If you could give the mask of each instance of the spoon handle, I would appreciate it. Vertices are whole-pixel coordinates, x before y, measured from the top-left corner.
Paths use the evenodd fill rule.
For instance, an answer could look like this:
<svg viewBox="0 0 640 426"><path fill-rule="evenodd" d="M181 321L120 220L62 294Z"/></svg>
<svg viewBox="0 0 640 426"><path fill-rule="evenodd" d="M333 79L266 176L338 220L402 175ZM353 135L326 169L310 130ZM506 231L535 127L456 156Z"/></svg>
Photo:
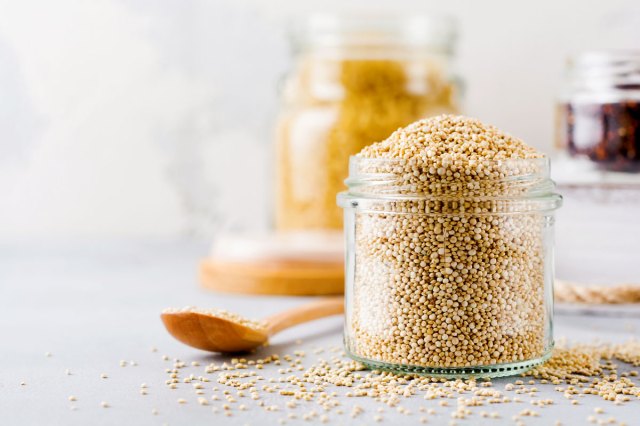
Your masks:
<svg viewBox="0 0 640 426"><path fill-rule="evenodd" d="M334 297L327 297L317 301L284 311L267 318L267 332L269 336L296 325L332 315L340 314L344 312L344 296L336 296Z"/></svg>

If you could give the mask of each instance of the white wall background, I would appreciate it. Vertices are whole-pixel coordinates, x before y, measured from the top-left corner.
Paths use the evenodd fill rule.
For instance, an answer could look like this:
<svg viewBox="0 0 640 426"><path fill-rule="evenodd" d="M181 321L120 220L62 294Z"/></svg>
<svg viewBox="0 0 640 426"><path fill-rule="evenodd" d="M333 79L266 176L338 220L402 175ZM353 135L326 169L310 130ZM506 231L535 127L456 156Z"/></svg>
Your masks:
<svg viewBox="0 0 640 426"><path fill-rule="evenodd" d="M314 10L330 10L344 3L337 0L311 2L242 0L0 0L0 239L59 237L209 235L219 229L263 228L269 221L269 160L272 121L277 107L277 83L290 64L284 20L292 14ZM566 54L602 47L640 47L640 3L636 0L557 0L519 1L497 0L469 1L372 0L349 2L348 9L387 8L451 13L459 18L458 70L467 83L465 112L497 125L545 150L551 150L553 134L553 103L560 86Z"/></svg>

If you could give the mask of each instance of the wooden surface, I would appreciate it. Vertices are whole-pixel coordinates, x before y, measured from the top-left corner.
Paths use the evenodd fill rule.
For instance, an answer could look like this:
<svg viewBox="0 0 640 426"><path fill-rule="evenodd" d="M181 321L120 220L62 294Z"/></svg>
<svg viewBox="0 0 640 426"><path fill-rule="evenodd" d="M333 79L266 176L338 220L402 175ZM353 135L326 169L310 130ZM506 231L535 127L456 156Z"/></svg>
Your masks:
<svg viewBox="0 0 640 426"><path fill-rule="evenodd" d="M199 275L201 285L208 289L224 293L303 296L308 295L337 295L344 293L344 262L331 262L317 263L286 261L239 262L219 261L208 258L200 261Z"/></svg>

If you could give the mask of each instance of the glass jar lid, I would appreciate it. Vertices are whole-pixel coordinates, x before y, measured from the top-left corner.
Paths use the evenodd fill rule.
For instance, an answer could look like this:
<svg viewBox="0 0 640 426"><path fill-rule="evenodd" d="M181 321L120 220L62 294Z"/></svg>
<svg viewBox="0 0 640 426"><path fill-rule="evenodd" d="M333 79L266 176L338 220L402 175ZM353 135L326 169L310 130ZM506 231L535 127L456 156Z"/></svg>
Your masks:
<svg viewBox="0 0 640 426"><path fill-rule="evenodd" d="M573 90L582 91L616 90L625 91L640 91L640 50L610 50L608 51L593 51L584 53L568 61L567 70L567 77L569 85Z"/></svg>
<svg viewBox="0 0 640 426"><path fill-rule="evenodd" d="M448 16L424 15L380 14L315 14L296 22L292 27L292 37L294 41L294 46L298 49L313 47L335 48L342 47L386 47L401 46L421 48L448 54L452 52L456 36L456 25L455 20Z"/></svg>

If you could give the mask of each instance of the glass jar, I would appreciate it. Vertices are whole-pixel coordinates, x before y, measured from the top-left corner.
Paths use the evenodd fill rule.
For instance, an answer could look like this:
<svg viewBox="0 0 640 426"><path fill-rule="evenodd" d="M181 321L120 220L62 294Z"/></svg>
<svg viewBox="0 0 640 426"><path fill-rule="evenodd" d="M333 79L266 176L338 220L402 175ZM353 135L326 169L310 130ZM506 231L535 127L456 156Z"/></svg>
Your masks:
<svg viewBox="0 0 640 426"><path fill-rule="evenodd" d="M557 247L557 278L572 283L583 304L563 303L558 307L562 310L595 310L624 312L624 305L611 304L598 306L600 298L586 297L593 287L606 291L607 287L632 284L639 285L636 270L631 266L640 256L636 233L629 231L637 228L637 213L640 208L640 50L631 51L611 50L583 54L569 62L564 90L558 105L557 157L555 161L552 175L564 197L564 206L557 219L561 224L556 235Z"/></svg>
<svg viewBox="0 0 640 426"><path fill-rule="evenodd" d="M488 173L466 183L438 181L417 191L416 186L407 184L408 177L427 175L428 165L423 173L406 173L412 160L369 159L356 156L351 158L347 190L338 196L339 205L344 208L346 244L346 304L345 343L347 354L371 368L406 373L417 373L446 377L498 377L522 372L548 359L553 345L552 325L553 305L553 242L554 212L562 203L549 176L549 160L545 158L486 162L483 166L499 173ZM486 176L503 176L497 180Z"/></svg>
<svg viewBox="0 0 640 426"><path fill-rule="evenodd" d="M562 165L574 180L580 177L576 173L589 171L640 172L640 50L633 51L606 51L586 53L569 62L567 75L566 88L561 96L558 117L559 128L557 146L570 157L576 159L583 159L583 165Z"/></svg>
<svg viewBox="0 0 640 426"><path fill-rule="evenodd" d="M279 230L342 229L342 213L335 203L335 197L344 187L343 182L348 173L348 158L367 145L385 138L393 131L422 117L444 113L458 112L458 85L450 66L454 36L454 25L449 19L420 16L323 16L312 17L294 31L295 66L285 82L282 106L277 128L275 228Z"/></svg>

